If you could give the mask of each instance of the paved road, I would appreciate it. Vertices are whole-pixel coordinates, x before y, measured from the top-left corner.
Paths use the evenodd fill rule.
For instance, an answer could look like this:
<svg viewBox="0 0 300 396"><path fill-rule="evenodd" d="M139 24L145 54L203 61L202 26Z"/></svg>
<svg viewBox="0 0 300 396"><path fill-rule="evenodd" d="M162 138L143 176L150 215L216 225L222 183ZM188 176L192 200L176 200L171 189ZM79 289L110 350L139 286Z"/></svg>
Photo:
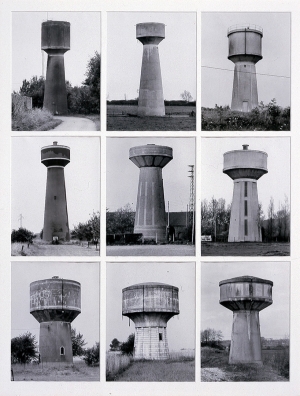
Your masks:
<svg viewBox="0 0 300 396"><path fill-rule="evenodd" d="M195 256L195 246L189 245L136 245L134 246L107 246L106 251L107 256Z"/></svg>
<svg viewBox="0 0 300 396"><path fill-rule="evenodd" d="M72 117L60 116L56 116L53 118L62 120L63 122L55 128L52 130L59 131L96 131L96 126L94 122L86 118Z"/></svg>

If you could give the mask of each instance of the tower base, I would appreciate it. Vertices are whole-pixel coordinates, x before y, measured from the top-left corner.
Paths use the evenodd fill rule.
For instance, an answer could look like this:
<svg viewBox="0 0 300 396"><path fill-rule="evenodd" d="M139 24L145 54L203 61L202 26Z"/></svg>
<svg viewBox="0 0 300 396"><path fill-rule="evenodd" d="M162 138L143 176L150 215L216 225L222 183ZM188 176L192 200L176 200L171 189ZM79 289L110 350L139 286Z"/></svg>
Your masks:
<svg viewBox="0 0 300 396"><path fill-rule="evenodd" d="M169 351L167 339L166 327L136 327L135 331L134 354L135 359L161 360L165 360L169 358Z"/></svg>
<svg viewBox="0 0 300 396"><path fill-rule="evenodd" d="M252 363L262 365L261 343L260 334L259 311L242 310L233 312L233 320L231 342L229 360L229 364Z"/></svg>
<svg viewBox="0 0 300 396"><path fill-rule="evenodd" d="M258 106L258 94L257 89L256 70L255 63L245 60L240 61L235 62L233 87L231 109L233 111L249 112Z"/></svg>
<svg viewBox="0 0 300 396"><path fill-rule="evenodd" d="M71 338L71 325L69 322L57 321L50 322L42 322L40 325L39 350L41 361L41 363L46 363L51 362L53 363L58 362L73 363L72 343Z"/></svg>

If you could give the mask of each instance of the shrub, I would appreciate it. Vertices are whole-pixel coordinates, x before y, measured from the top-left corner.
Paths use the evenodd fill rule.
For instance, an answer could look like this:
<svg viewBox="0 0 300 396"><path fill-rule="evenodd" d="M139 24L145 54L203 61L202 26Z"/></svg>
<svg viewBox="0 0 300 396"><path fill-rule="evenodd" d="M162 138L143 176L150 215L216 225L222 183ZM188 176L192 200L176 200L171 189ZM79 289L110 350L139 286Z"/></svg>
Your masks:
<svg viewBox="0 0 300 396"><path fill-rule="evenodd" d="M53 116L48 110L44 110L39 108L34 108L31 110L21 110L16 114L12 116L12 130L19 131L23 131L38 130L42 125L47 123L53 120Z"/></svg>
<svg viewBox="0 0 300 396"><path fill-rule="evenodd" d="M97 343L91 348L87 348L85 352L85 357L84 355L83 359L88 366L98 366L99 364L99 343Z"/></svg>
<svg viewBox="0 0 300 396"><path fill-rule="evenodd" d="M11 242L31 242L32 244L32 240L37 236L35 234L28 230L24 228L20 228L17 230L13 230L11 234Z"/></svg>

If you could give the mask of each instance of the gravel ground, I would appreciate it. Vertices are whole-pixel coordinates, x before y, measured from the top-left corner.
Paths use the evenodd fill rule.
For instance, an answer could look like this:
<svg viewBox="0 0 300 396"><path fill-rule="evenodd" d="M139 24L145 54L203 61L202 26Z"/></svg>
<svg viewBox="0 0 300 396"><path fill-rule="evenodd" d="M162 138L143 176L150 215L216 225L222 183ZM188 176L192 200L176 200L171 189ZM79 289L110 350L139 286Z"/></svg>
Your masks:
<svg viewBox="0 0 300 396"><path fill-rule="evenodd" d="M39 244L33 243L28 249L27 244L18 244L21 246L12 244L12 256L73 256L99 256L99 245L97 251L94 246L89 248L71 244L62 245L43 244ZM22 245L23 245L23 254L21 254L21 249Z"/></svg>
<svg viewBox="0 0 300 396"><path fill-rule="evenodd" d="M195 245L137 245L135 246L107 246L106 251L107 256L195 256Z"/></svg>

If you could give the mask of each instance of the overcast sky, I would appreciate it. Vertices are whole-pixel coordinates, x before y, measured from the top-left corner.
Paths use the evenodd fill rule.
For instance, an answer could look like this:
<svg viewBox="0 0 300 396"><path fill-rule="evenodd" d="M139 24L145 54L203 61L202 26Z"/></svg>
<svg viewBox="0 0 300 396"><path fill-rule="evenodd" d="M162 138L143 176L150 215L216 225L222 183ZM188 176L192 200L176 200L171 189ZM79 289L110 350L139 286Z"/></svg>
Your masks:
<svg viewBox="0 0 300 396"><path fill-rule="evenodd" d="M129 150L131 147L149 144L164 145L173 148L173 159L162 170L164 188L165 204L167 211L167 202L170 201L170 212L179 211L186 211L187 204L189 203L190 185L189 171L190 169L188 165L195 165L195 138L107 138L107 200L106 205L110 211L114 211L129 203L135 212L139 177L139 169L129 158Z"/></svg>
<svg viewBox="0 0 300 396"><path fill-rule="evenodd" d="M83 335L87 343L86 347L92 347L97 342L99 342L99 313L100 309L99 302L99 287L100 283L99 274L99 263L81 263L51 262L26 262L12 262L11 277L11 338L15 337L25 333L28 331L36 336L36 340L39 341L39 323L30 313L30 283L39 280L48 279L58 275L61 278L78 281L81 285L81 313L74 320L71 326Z"/></svg>
<svg viewBox="0 0 300 396"><path fill-rule="evenodd" d="M12 229L17 229L21 226L18 220L20 213L24 217L22 226L35 233L39 232L43 229L47 174L47 169L41 162L41 149L43 146L52 145L54 141L58 141L58 144L65 145L70 147L70 162L64 169L65 177L67 204L70 230L80 222L85 222L89 219L92 212L100 210L100 139L96 137L58 137L12 137L11 191L11 225Z"/></svg>
<svg viewBox="0 0 300 396"><path fill-rule="evenodd" d="M273 282L273 304L260 312L260 322L261 336L267 338L280 338L289 335L289 313L290 307L289 303L290 297L290 262L203 262L201 265L201 330L208 328L213 328L217 330L221 330L225 339L231 339L232 321L233 312L219 304L220 294L219 282L230 278L247 275L269 280Z"/></svg>
<svg viewBox="0 0 300 396"><path fill-rule="evenodd" d="M280 76L290 77L291 46L290 35L290 13L260 12L259 13L247 12L234 13L228 12L222 12L209 13L203 12L201 22L201 94L202 106L207 107L215 107L215 104L222 105L231 105L234 63L228 59L228 43L227 30L230 26L238 24L254 24L263 27L262 50L263 59L256 64L258 91L258 100L268 104L274 97L280 106L290 106L290 78L274 77L259 74L269 74ZM211 69L202 66L207 66L215 68L228 69L231 71Z"/></svg>
<svg viewBox="0 0 300 396"><path fill-rule="evenodd" d="M86 70L89 59L94 55L97 50L100 54L100 12L12 12L12 89L18 92L24 79L30 80L32 76L42 76L42 71L43 57L44 55L44 72L46 75L47 54L41 50L41 24L48 20L65 21L71 24L70 30L71 48L64 54L65 70L65 78L74 86L80 86L85 79Z"/></svg>
<svg viewBox="0 0 300 396"><path fill-rule="evenodd" d="M135 331L134 323L131 321L129 328L129 320L127 316L122 317L122 289L135 284L146 282L156 282L165 283L179 288L179 306L180 314L175 316L169 320L167 327L167 333L169 349L177 351L183 348L195 348L195 263L157 263L138 262L134 263L108 263L106 271L107 286L106 289L107 322L106 345L108 351L110 342L115 338L122 342L127 340L128 336Z"/></svg>
<svg viewBox="0 0 300 396"><path fill-rule="evenodd" d="M167 100L177 100L181 99L180 94L185 90L189 91L195 100L196 98L196 13L171 12L109 12L107 18L107 92L109 100L118 99L132 99L138 97L143 49L143 44L136 39L136 24L146 22L157 22L165 24L165 39L158 45L162 77L164 98Z"/></svg>
<svg viewBox="0 0 300 396"><path fill-rule="evenodd" d="M258 190L258 199L261 204L266 218L271 195L274 198L275 210L279 210L279 202L283 204L286 195L290 201L290 138L265 138L261 137L257 138L252 138L247 137L243 138L201 138L201 199L206 199L209 201L213 196L217 199L222 198L226 199L226 205L231 203L233 194L234 183L232 179L223 172L223 154L228 151L237 150L242 150L242 144L249 144L249 150L256 150L266 152L268 155L267 161L268 173L262 176L257 182Z"/></svg>

